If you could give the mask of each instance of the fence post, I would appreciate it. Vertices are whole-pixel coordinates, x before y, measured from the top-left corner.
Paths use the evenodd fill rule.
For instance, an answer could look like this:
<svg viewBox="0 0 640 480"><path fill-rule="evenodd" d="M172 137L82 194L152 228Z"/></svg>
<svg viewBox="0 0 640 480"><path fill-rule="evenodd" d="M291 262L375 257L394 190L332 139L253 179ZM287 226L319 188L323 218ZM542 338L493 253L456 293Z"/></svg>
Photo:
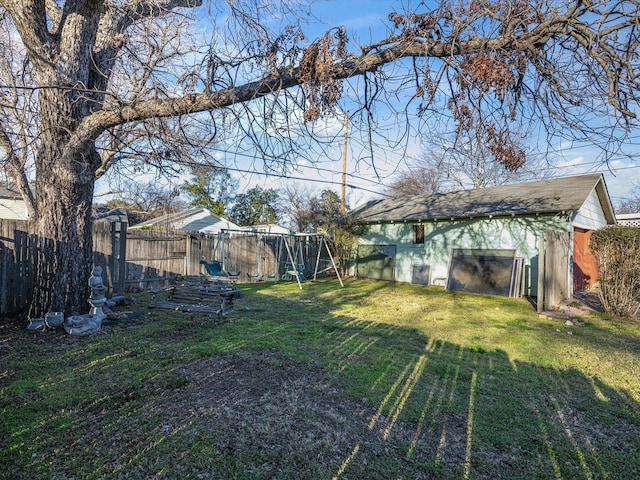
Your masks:
<svg viewBox="0 0 640 480"><path fill-rule="evenodd" d="M109 277L108 281L108 285L111 289L111 295L116 292L119 279L119 268L117 251L118 249L118 240L117 235L116 222L110 222L110 252L108 252L108 257L110 261L107 272Z"/></svg>
<svg viewBox="0 0 640 480"><path fill-rule="evenodd" d="M544 300L545 278L545 238L541 236L538 240L538 268L537 291L537 312L540 313L544 311L544 306L545 298Z"/></svg>
<svg viewBox="0 0 640 480"><path fill-rule="evenodd" d="M126 272L126 266L127 258L126 254L127 248L127 242L128 222L120 222L119 239L119 250L117 253L118 262L119 269L118 274L117 293L120 295L124 295L125 290Z"/></svg>
<svg viewBox="0 0 640 480"><path fill-rule="evenodd" d="M185 255L185 260L184 275L186 276L190 274L191 252L191 234L186 232L185 237L186 244Z"/></svg>

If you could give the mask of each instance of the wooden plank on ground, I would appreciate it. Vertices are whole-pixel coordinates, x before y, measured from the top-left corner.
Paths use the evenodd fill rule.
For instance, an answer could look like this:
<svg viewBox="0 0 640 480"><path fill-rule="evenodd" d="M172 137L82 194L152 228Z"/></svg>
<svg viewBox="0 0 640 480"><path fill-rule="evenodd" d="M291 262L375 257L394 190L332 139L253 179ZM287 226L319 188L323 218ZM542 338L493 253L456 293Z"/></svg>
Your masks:
<svg viewBox="0 0 640 480"><path fill-rule="evenodd" d="M153 308L169 309L186 312L190 312L213 313L221 317L225 315L233 310L233 301L238 292L236 287L228 284L212 283L205 278L183 278L182 281L172 286L161 289L154 292L153 299L149 306ZM160 294L167 295L167 299L156 300L156 296Z"/></svg>

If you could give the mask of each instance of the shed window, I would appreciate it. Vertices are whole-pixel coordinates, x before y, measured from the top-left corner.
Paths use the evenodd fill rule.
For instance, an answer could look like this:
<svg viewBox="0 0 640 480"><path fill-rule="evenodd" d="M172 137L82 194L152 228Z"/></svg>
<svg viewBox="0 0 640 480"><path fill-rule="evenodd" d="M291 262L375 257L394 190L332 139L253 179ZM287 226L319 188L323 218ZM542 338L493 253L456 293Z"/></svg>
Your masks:
<svg viewBox="0 0 640 480"><path fill-rule="evenodd" d="M425 242L424 225L422 224L418 224L413 226L413 234L414 238L413 243L416 244L424 244Z"/></svg>

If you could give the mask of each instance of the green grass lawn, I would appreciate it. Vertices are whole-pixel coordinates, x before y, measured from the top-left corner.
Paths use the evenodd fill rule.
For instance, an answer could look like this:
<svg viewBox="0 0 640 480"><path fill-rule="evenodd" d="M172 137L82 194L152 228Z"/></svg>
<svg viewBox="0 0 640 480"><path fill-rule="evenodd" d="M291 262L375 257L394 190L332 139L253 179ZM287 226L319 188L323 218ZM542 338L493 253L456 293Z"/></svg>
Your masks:
<svg viewBox="0 0 640 480"><path fill-rule="evenodd" d="M303 283L302 290L294 283L244 285L234 312L219 322L205 316L152 309L136 319L108 325L103 334L74 338L59 331L34 333L12 323L0 324L0 479L87 479L91 478L288 479L640 479L640 324L637 319L611 319L599 314L589 314L584 324L566 325L564 319L538 315L526 300L466 294L437 289L379 282L346 281L344 289L334 280ZM133 309L142 309L149 299L142 294Z"/></svg>

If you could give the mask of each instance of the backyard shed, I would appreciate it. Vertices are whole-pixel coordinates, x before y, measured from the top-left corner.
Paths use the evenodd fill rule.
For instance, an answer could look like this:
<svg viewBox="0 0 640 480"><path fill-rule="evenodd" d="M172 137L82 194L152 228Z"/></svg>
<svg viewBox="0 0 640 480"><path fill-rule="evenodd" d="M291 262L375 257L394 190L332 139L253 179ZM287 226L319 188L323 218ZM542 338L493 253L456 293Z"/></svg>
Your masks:
<svg viewBox="0 0 640 480"><path fill-rule="evenodd" d="M456 289L505 295L538 297L538 290L542 287L547 306L553 305L577 291L590 287L597 281L595 262L588 248L589 237L593 231L616 222L608 192L602 174L584 175L429 195L395 197L374 201L355 209L350 215L355 223L368 226L360 237L352 273L357 276L428 285L434 284Z"/></svg>

